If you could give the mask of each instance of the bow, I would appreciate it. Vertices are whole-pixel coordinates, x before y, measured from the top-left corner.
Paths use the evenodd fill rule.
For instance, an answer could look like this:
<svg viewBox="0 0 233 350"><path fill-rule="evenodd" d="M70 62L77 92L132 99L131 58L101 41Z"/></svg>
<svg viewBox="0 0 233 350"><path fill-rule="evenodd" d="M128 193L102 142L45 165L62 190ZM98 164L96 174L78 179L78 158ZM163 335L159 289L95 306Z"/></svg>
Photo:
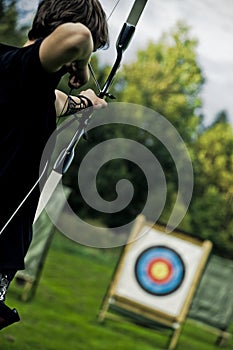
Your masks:
<svg viewBox="0 0 233 350"><path fill-rule="evenodd" d="M61 151L45 184L41 193L34 221L34 224L45 207L61 179L68 169L72 162L75 148L80 139L84 135L87 126L93 116L92 112L89 107L85 112L85 109L79 119L79 124L75 133L66 148ZM117 56L110 72L102 88L100 87L93 70L91 66L89 65L90 70L99 91L98 96L102 98L106 97L115 98L109 91L111 85L120 66L123 56L123 54L128 47L133 36L138 22L145 7L148 0L135 0L127 19L123 25L116 42L116 48ZM16 209L2 229L1 228L0 234L2 233L14 217L41 180L48 166L48 162L47 161L40 176L23 200ZM111 16L116 6L115 6L108 18Z"/></svg>
<svg viewBox="0 0 233 350"><path fill-rule="evenodd" d="M108 97L112 99L116 98L108 91L113 81L120 66L123 56L124 51L127 49L135 31L138 22L148 0L135 0L132 8L128 17L121 30L116 43L116 48L117 56L112 68L104 84L103 88L101 88L97 80L94 71L89 63L89 68L93 77L99 92L98 96L101 98ZM81 137L85 132L86 127L92 116L92 113L86 113L84 112L80 119L79 127L69 144L61 153L58 158L54 166L54 170L60 173L64 174L68 169L73 159L75 146Z"/></svg>

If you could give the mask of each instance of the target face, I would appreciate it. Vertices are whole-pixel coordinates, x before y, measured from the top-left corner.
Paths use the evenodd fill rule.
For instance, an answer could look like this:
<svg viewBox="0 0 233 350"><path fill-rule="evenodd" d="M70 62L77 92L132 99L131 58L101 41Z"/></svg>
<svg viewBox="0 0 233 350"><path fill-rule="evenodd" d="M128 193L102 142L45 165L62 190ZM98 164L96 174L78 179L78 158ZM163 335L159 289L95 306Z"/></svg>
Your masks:
<svg viewBox="0 0 233 350"><path fill-rule="evenodd" d="M143 251L138 257L136 261L135 268L135 276L139 284L143 290L151 294L158 296L164 296L172 293L176 291L181 285L184 279L185 273L185 266L182 259L180 255L172 249L162 245L160 246L153 246Z"/></svg>

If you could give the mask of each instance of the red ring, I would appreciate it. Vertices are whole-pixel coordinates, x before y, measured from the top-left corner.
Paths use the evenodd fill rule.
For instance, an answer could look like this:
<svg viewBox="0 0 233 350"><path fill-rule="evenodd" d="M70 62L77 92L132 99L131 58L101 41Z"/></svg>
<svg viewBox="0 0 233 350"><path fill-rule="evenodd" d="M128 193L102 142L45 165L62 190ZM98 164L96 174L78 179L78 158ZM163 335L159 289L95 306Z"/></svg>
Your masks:
<svg viewBox="0 0 233 350"><path fill-rule="evenodd" d="M147 270L147 274L150 279L154 282L158 284L163 284L168 282L172 277L173 271L173 267L171 263L166 259L162 258L154 258L148 265ZM154 265L160 263L160 262L164 264L165 264L168 269L168 273L167 274L164 278L158 279L153 275L152 270Z"/></svg>

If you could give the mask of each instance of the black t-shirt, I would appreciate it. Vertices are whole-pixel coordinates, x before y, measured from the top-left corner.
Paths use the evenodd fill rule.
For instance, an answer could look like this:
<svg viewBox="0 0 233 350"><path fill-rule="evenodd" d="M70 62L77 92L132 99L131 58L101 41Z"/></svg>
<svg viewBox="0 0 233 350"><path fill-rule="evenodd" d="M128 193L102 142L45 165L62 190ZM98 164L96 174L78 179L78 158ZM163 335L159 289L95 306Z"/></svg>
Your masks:
<svg viewBox="0 0 233 350"><path fill-rule="evenodd" d="M51 74L46 72L41 65L39 58L39 48L42 40L38 40L32 45L21 48L0 44L0 197L0 225L4 224L7 218L16 208L39 177L39 170L41 158L44 148L49 138L56 128L55 97L55 90L62 76L62 72L55 73ZM36 209L39 193L39 191L36 191L26 203L27 212L32 218Z"/></svg>

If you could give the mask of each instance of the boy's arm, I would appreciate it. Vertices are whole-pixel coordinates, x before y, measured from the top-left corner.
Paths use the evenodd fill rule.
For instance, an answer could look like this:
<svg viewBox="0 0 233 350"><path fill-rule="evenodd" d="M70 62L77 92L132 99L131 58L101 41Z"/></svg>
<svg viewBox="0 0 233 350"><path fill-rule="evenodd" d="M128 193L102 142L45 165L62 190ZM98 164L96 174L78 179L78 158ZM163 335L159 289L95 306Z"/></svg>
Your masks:
<svg viewBox="0 0 233 350"><path fill-rule="evenodd" d="M60 116L66 114L68 107L68 102L67 95L63 92L59 90L56 90L56 98L55 105L57 116ZM107 102L96 95L93 90L89 89L85 91L83 91L79 94L85 96L92 102L94 109L97 109L102 108L107 106ZM80 98L77 96L73 96L72 94L72 100L76 102L78 105L80 102ZM87 105L86 103L86 107L88 107Z"/></svg>
<svg viewBox="0 0 233 350"><path fill-rule="evenodd" d="M89 78L88 62L93 51L93 42L91 33L88 28L80 23L67 23L61 25L54 30L54 32L44 39L41 45L39 54L41 63L45 70L49 72L55 72L65 65L67 66L67 70L71 75L70 80L74 88L77 88L86 83Z"/></svg>

